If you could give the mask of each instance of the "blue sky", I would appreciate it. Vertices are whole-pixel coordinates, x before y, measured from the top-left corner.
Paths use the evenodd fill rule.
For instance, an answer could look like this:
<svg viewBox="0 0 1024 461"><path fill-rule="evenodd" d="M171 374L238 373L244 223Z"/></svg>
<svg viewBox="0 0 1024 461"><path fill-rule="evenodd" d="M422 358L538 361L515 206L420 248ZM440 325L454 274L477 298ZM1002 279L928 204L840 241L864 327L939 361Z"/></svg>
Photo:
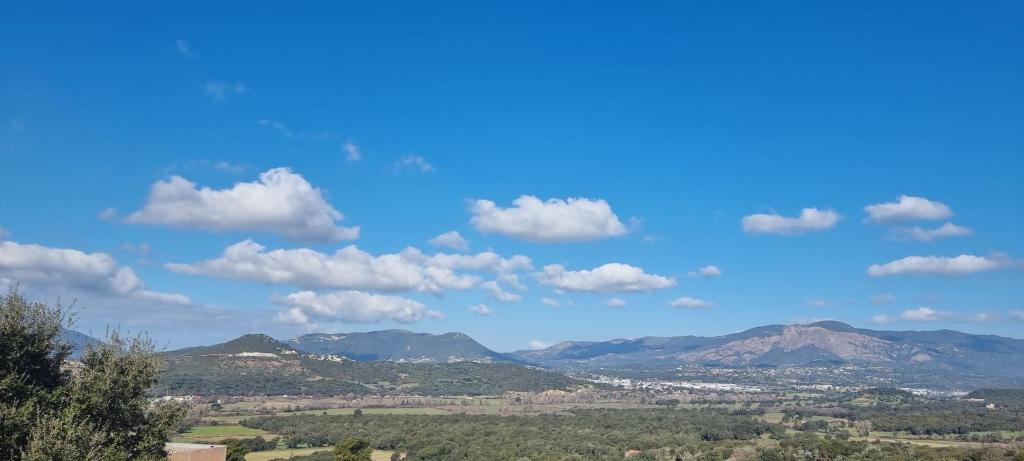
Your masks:
<svg viewBox="0 0 1024 461"><path fill-rule="evenodd" d="M364 3L250 4L124 4L95 8L76 2L14 2L0 16L0 226L6 235L0 253L0 280L45 301L77 299L79 329L101 334L108 325L148 333L169 347L214 342L256 330L285 338L308 331L358 331L396 327L429 332L461 331L500 351L572 339L728 333L759 325L834 319L873 329L940 329L1024 337L1024 85L1024 7L1018 2L793 3L721 2L532 2ZM467 249L431 245L428 240L453 230L469 241ZM226 248L252 239L247 260L221 258ZM366 261L376 272L313 263ZM489 252L494 254L455 264L447 255ZM538 207L516 207L520 196L537 197ZM162 183L174 193L150 195ZM269 187L260 174L282 180Z"/></svg>

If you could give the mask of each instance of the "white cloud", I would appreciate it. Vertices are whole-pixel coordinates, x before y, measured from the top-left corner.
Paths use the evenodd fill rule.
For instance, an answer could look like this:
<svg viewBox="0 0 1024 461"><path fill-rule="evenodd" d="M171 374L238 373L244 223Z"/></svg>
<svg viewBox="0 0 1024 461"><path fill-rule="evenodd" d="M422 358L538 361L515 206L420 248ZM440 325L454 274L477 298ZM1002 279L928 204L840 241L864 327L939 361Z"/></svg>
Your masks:
<svg viewBox="0 0 1024 461"><path fill-rule="evenodd" d="M195 59L199 57L194 51L192 51L190 42L180 39L176 40L175 44L177 52L183 56L188 59Z"/></svg>
<svg viewBox="0 0 1024 461"><path fill-rule="evenodd" d="M218 81L207 81L203 89L215 102L223 102L229 94L242 94L246 92L246 87L240 83L231 84Z"/></svg>
<svg viewBox="0 0 1024 461"><path fill-rule="evenodd" d="M680 297L669 302L669 306L673 307L697 309L700 308L707 308L713 306L713 303L696 298L683 296L685 297Z"/></svg>
<svg viewBox="0 0 1024 461"><path fill-rule="evenodd" d="M493 311L485 304L479 304L471 306L467 309L468 311L481 316L489 316L493 314Z"/></svg>
<svg viewBox="0 0 1024 461"><path fill-rule="evenodd" d="M355 162L361 160L362 157L361 152L358 146L352 142L348 141L343 144L342 149L345 153L345 160L348 162Z"/></svg>
<svg viewBox="0 0 1024 461"><path fill-rule="evenodd" d="M895 300L895 296L891 294L886 293L872 296L870 298L871 303L877 305L881 305L889 303Z"/></svg>
<svg viewBox="0 0 1024 461"><path fill-rule="evenodd" d="M427 173L434 172L435 170L434 166L427 162L424 157L413 154L409 154L402 157L394 163L393 168L396 172L406 171L411 172Z"/></svg>
<svg viewBox="0 0 1024 461"><path fill-rule="evenodd" d="M606 301L606 305L610 306L611 307L623 307L627 305L627 302L623 299L616 297L612 297L614 298L611 298Z"/></svg>
<svg viewBox="0 0 1024 461"><path fill-rule="evenodd" d="M172 304L190 304L189 299L185 296L178 294L156 292L148 290L145 284L130 267L120 266L114 258L104 253L87 253L73 249L55 248L32 244L22 244L11 241L0 241L0 279L15 283L20 282L39 287L54 290L73 289L113 296L133 298Z"/></svg>
<svg viewBox="0 0 1024 461"><path fill-rule="evenodd" d="M722 275L722 271L716 266L712 265L707 265L700 268L696 271L687 272L687 276L697 278L709 278L718 277Z"/></svg>
<svg viewBox="0 0 1024 461"><path fill-rule="evenodd" d="M504 291L496 281L487 281L480 284L480 287L486 291L490 297L500 302L508 303L521 301L522 296Z"/></svg>
<svg viewBox="0 0 1024 461"><path fill-rule="evenodd" d="M904 227L893 229L890 233L891 237L896 239L913 240L924 242L929 242L936 239L951 237L961 237L968 236L973 234L973 230L967 227L956 225L952 223L946 223L938 228L926 229L919 226L909 227Z"/></svg>
<svg viewBox="0 0 1024 461"><path fill-rule="evenodd" d="M0 228L0 241L2 241L7 237L11 234L5 229L1 227Z"/></svg>
<svg viewBox="0 0 1024 461"><path fill-rule="evenodd" d="M515 289L522 291L527 291L527 287L521 282L518 274L512 273L505 273L498 276L498 281Z"/></svg>
<svg viewBox="0 0 1024 461"><path fill-rule="evenodd" d="M440 253L428 256L416 248L410 247L397 254L372 255L352 245L340 249L331 254L322 253L308 248L267 250L263 246L249 239L227 247L219 258L188 264L175 263L165 264L166 268L175 272L262 283L293 285L308 289L325 288L378 291L417 291L440 293L445 289L464 290L474 287L480 282L480 277L455 271L483 271L500 274L530 268L530 259L516 254L511 258L504 258L492 252L485 252L472 255L456 255Z"/></svg>
<svg viewBox="0 0 1024 461"><path fill-rule="evenodd" d="M940 316L936 311L928 307L921 307L904 311L900 316L901 319L909 321L930 321L939 320Z"/></svg>
<svg viewBox="0 0 1024 461"><path fill-rule="evenodd" d="M830 304L827 300L823 299L812 299L808 301L808 303L811 307L822 308L828 307Z"/></svg>
<svg viewBox="0 0 1024 461"><path fill-rule="evenodd" d="M1024 321L1024 310L1010 310L1009 313L1010 317L1018 321Z"/></svg>
<svg viewBox="0 0 1024 461"><path fill-rule="evenodd" d="M914 309L910 309L903 311L899 316L881 315L875 315L871 317L871 322L879 324L887 324L899 321L914 322L953 321L968 322L990 322L998 320L1000 316L990 313L962 314L951 312L941 312L929 307L922 306Z"/></svg>
<svg viewBox="0 0 1024 461"><path fill-rule="evenodd" d="M820 210L816 208L804 208L798 217L786 217L776 214L754 214L746 216L742 219L742 227L746 233L765 233L785 235L797 235L809 232L826 230L834 227L840 218L839 214L832 210Z"/></svg>
<svg viewBox="0 0 1024 461"><path fill-rule="evenodd" d="M550 298L545 297L540 301L545 305L551 307L559 307L561 304L558 300Z"/></svg>
<svg viewBox="0 0 1024 461"><path fill-rule="evenodd" d="M530 349L537 350L545 349L550 347L550 343L545 342L540 340L531 340L528 345Z"/></svg>
<svg viewBox="0 0 1024 461"><path fill-rule="evenodd" d="M336 224L344 217L326 201L321 190L314 187L300 175L287 168L275 168L262 173L258 181L239 183L228 189L197 188L195 184L179 176L155 183L144 207L128 216L125 221L129 223L163 225L181 228L217 231L267 232L282 235L293 240L329 242L358 238L359 227L344 227Z"/></svg>
<svg viewBox="0 0 1024 461"><path fill-rule="evenodd" d="M513 201L513 207L500 208L491 200L476 200L471 207L472 216L471 223L482 233L496 233L519 239L537 242L559 242L595 240L627 234L628 230L622 223L605 200L593 200L584 198L552 199L543 202L535 196L524 195Z"/></svg>
<svg viewBox="0 0 1024 461"><path fill-rule="evenodd" d="M375 323L386 320L408 323L416 322L425 318L442 318L444 314L430 310L417 301L401 297L366 293L359 291L338 291L321 294L310 291L299 291L277 300L276 303L289 307L286 311L279 313L277 319L282 322L293 324L306 324L317 321L359 323Z"/></svg>
<svg viewBox="0 0 1024 461"><path fill-rule="evenodd" d="M867 221L874 222L895 222L913 220L936 220L947 219L953 215L952 210L945 204L922 197L901 195L896 202L879 203L866 206L865 210L868 215Z"/></svg>
<svg viewBox="0 0 1024 461"><path fill-rule="evenodd" d="M620 263L609 263L590 270L567 271L564 266L556 264L544 266L543 272L539 274L540 283L564 291L605 292L603 293L649 291L674 286L676 282L672 278L654 274L646 274L642 268Z"/></svg>
<svg viewBox="0 0 1024 461"><path fill-rule="evenodd" d="M441 234L433 238L428 241L429 244L438 247L447 247L464 251L469 249L469 243L458 231L450 231Z"/></svg>
<svg viewBox="0 0 1024 461"><path fill-rule="evenodd" d="M973 255L963 254L953 258L933 256L910 256L883 264L875 264L868 267L867 274L872 277L879 277L912 274L958 276L1004 268L1013 264L1004 258L998 258L993 259Z"/></svg>

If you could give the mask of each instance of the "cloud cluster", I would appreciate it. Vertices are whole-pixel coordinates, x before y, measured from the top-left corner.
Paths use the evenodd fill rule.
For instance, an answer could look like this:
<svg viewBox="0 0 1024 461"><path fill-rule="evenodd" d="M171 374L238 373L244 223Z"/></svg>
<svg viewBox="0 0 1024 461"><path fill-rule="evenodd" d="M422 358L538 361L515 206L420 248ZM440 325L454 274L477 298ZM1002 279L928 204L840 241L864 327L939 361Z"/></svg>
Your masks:
<svg viewBox="0 0 1024 461"><path fill-rule="evenodd" d="M786 235L797 235L809 232L826 230L834 227L841 217L838 213L832 210L820 210L816 208L804 208L798 217L786 217L776 214L754 214L746 216L742 219L742 227L745 232L755 234L760 233Z"/></svg>
<svg viewBox="0 0 1024 461"><path fill-rule="evenodd" d="M228 247L219 258L189 264L171 263L165 265L169 270L180 273L271 284L293 285L308 289L324 288L391 292L400 291L418 291L438 294L446 289L465 290L476 286L482 280L476 275L459 273L458 270L500 273L529 269L532 265L530 259L520 255L504 258L492 252L486 252L470 255L439 254L427 255L412 246L396 254L372 255L352 245L342 248L331 254L322 253L308 248L267 250L263 246L249 239Z"/></svg>
<svg viewBox="0 0 1024 461"><path fill-rule="evenodd" d="M870 222L898 222L914 220L936 220L947 219L953 215L952 210L945 204L922 197L901 195L896 202L879 203L866 206L865 211L868 215L866 220Z"/></svg>
<svg viewBox="0 0 1024 461"><path fill-rule="evenodd" d="M168 304L186 305L190 303L189 297L179 294L150 291L143 282L130 267L120 266L114 258L104 253L87 253L73 249L55 248L32 244L22 244L11 241L0 241L0 278L7 284L20 282L49 289L66 290L80 290L117 297L126 297Z"/></svg>
<svg viewBox="0 0 1024 461"><path fill-rule="evenodd" d="M312 291L299 291L277 300L276 303L289 307L286 311L279 313L276 319L285 323L303 325L319 321L335 322L339 321L353 323L375 323L385 320L391 320L403 323L409 323L428 318L442 318L443 314L429 309L418 301L396 296L372 294L359 291L338 291L319 294Z"/></svg>
<svg viewBox="0 0 1024 461"><path fill-rule="evenodd" d="M471 207L472 217L470 222L479 231L485 233L495 233L518 239L537 242L562 242L595 240L627 234L628 230L622 223L605 200L593 200L584 198L552 199L543 202L535 196L524 195L513 201L513 207L503 208L497 206L495 202L488 200L476 200Z"/></svg>
<svg viewBox="0 0 1024 461"><path fill-rule="evenodd" d="M673 278L647 273L641 268L621 263L609 263L590 270L567 271L564 266L557 264L546 265L538 276L540 283L560 290L571 291L609 293L650 291L674 286L676 282Z"/></svg>
<svg viewBox="0 0 1024 461"><path fill-rule="evenodd" d="M923 256L909 256L883 264L874 264L868 267L867 274L872 277L882 277L898 275L908 275L913 274L928 275L960 276L980 272L1001 269L1011 266L1012 262L1004 257L997 257L991 258L966 254L962 254L955 257Z"/></svg>
<svg viewBox="0 0 1024 461"><path fill-rule="evenodd" d="M276 168L261 173L258 181L239 183L226 189L197 188L193 182L179 176L155 183L152 187L147 202L142 209L131 214L124 220L128 223L162 225L186 229L197 229L220 232L234 231L274 233L293 240L332 242L358 238L359 227L342 227L337 224L344 216L327 202L320 190L314 187L300 175L287 168Z"/></svg>

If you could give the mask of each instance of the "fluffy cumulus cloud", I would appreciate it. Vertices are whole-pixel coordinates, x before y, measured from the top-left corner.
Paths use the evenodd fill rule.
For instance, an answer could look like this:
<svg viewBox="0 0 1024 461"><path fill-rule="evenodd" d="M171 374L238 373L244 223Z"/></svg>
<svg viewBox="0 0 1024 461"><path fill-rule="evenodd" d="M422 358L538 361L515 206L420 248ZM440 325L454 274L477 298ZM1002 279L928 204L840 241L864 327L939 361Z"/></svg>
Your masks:
<svg viewBox="0 0 1024 461"><path fill-rule="evenodd" d="M689 277L700 278L709 278L718 277L722 275L721 269L716 266L712 265L707 265L699 268L695 271L686 272Z"/></svg>
<svg viewBox="0 0 1024 461"><path fill-rule="evenodd" d="M611 298L606 301L606 305L607 305L611 307L624 307L628 304L627 303L624 299L616 297L612 297L614 298Z"/></svg>
<svg viewBox="0 0 1024 461"><path fill-rule="evenodd" d="M584 198L552 199L542 201L535 196L524 195L513 201L513 207L503 208L497 206L495 202L488 200L476 200L471 207L472 216L471 223L482 233L495 233L518 239L537 242L560 242L596 240L626 234L628 230L605 200L593 200Z"/></svg>
<svg viewBox="0 0 1024 461"><path fill-rule="evenodd" d="M189 298L179 294L150 291L143 282L130 267L120 266L114 258L104 253L87 253L73 249L55 248L32 244L22 244L11 241L0 241L0 281L5 284L22 283L52 290L79 290L117 297L125 297L168 304L186 305L190 303Z"/></svg>
<svg viewBox="0 0 1024 461"><path fill-rule="evenodd" d="M1011 266L1013 263L1006 258L998 256L991 258L966 254L953 257L925 256L910 256L883 264L875 264L868 267L867 274L872 277L879 277L916 274L927 275L961 276L979 272L995 270Z"/></svg>
<svg viewBox="0 0 1024 461"><path fill-rule="evenodd" d="M218 231L269 232L294 240L329 242L358 238L360 227L342 227L337 224L344 216L327 202L320 190L314 187L300 175L287 168L275 168L260 174L259 181L240 183L226 189L199 188L187 179L177 176L154 184L144 208L127 216L126 222L138 224L165 225L178 228Z"/></svg>
<svg viewBox="0 0 1024 461"><path fill-rule="evenodd" d="M482 316L489 316L493 314L493 311L485 304L477 304L468 308L467 310L472 313Z"/></svg>
<svg viewBox="0 0 1024 461"><path fill-rule="evenodd" d="M288 309L278 314L277 319L281 322L300 325L322 322L373 323L389 320L405 323L411 323L427 318L442 318L443 314L429 309L418 301L396 296L373 294L358 291L338 291L319 294L312 291L299 291L277 300L277 303L288 307Z"/></svg>
<svg viewBox="0 0 1024 461"><path fill-rule="evenodd" d="M746 216L742 219L742 227L745 232L753 234L763 233L768 234L791 235L797 235L809 232L826 230L832 228L838 223L840 216L837 212L828 209L822 210L815 208L804 208L798 217L787 217L776 214L754 214Z"/></svg>
<svg viewBox="0 0 1024 461"><path fill-rule="evenodd" d="M705 308L713 306L713 303L697 298L684 296L675 299L669 302L669 306L673 307L694 309Z"/></svg>
<svg viewBox="0 0 1024 461"><path fill-rule="evenodd" d="M590 270L568 271L564 266L557 264L544 266L543 271L538 276L540 283L561 290L570 291L612 293L617 292L635 292L656 290L674 286L676 282L673 278L647 273L641 268L621 263L609 263Z"/></svg>
<svg viewBox="0 0 1024 461"><path fill-rule="evenodd" d="M940 220L950 218L953 214L952 210L945 204L922 197L901 195L896 202L879 203L866 206L865 211L868 216L866 220L870 222L896 222L914 220Z"/></svg>
<svg viewBox="0 0 1024 461"><path fill-rule="evenodd" d="M440 293L446 289L465 290L476 286L482 280L477 275L457 272L464 271L503 273L531 268L530 259L519 255L506 259L490 251L471 255L434 254L428 255L415 248L410 247L397 254L372 255L352 245L342 248L331 254L323 253L308 248L268 250L263 246L249 239L230 246L217 258L190 264L172 263L165 265L168 270L181 273L270 284L293 285L308 289L325 288L392 292L397 291L416 291Z"/></svg>
<svg viewBox="0 0 1024 461"><path fill-rule="evenodd" d="M541 303L547 306L552 307L560 307L561 303L557 300L552 298L545 297L541 299Z"/></svg>
<svg viewBox="0 0 1024 461"><path fill-rule="evenodd" d="M902 227L894 229L890 232L890 236L895 239L902 240L914 240L924 242L929 242L935 240L944 238L969 236L973 234L973 230L967 227L961 226L948 222L937 228L923 228L919 226L907 227Z"/></svg>
<svg viewBox="0 0 1024 461"><path fill-rule="evenodd" d="M480 287L487 292L490 297L496 301L508 303L517 302L521 301L522 297L518 294L507 292L495 281L487 281L480 284Z"/></svg>
<svg viewBox="0 0 1024 461"><path fill-rule="evenodd" d="M465 251L469 249L469 243L458 231L450 231L441 234L429 240L428 243L433 246L440 247L446 247L458 250Z"/></svg>
<svg viewBox="0 0 1024 461"><path fill-rule="evenodd" d="M1009 313L1010 317L1015 320L1020 321L1024 321L1024 310L1010 310Z"/></svg>

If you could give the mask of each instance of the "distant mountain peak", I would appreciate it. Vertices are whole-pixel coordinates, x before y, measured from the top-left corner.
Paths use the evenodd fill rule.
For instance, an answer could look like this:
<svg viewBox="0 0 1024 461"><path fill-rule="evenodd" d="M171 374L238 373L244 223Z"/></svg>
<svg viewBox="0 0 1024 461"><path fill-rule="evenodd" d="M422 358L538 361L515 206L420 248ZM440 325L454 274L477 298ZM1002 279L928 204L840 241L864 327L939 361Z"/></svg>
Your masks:
<svg viewBox="0 0 1024 461"><path fill-rule="evenodd" d="M376 331L329 334L321 333L306 334L288 341L289 345L305 353L326 354L341 356L362 361L383 360L405 362L453 362L462 361L485 362L507 362L518 363L520 360L493 351L483 346L464 333L458 332L449 332L440 334L422 333L396 329Z"/></svg>

